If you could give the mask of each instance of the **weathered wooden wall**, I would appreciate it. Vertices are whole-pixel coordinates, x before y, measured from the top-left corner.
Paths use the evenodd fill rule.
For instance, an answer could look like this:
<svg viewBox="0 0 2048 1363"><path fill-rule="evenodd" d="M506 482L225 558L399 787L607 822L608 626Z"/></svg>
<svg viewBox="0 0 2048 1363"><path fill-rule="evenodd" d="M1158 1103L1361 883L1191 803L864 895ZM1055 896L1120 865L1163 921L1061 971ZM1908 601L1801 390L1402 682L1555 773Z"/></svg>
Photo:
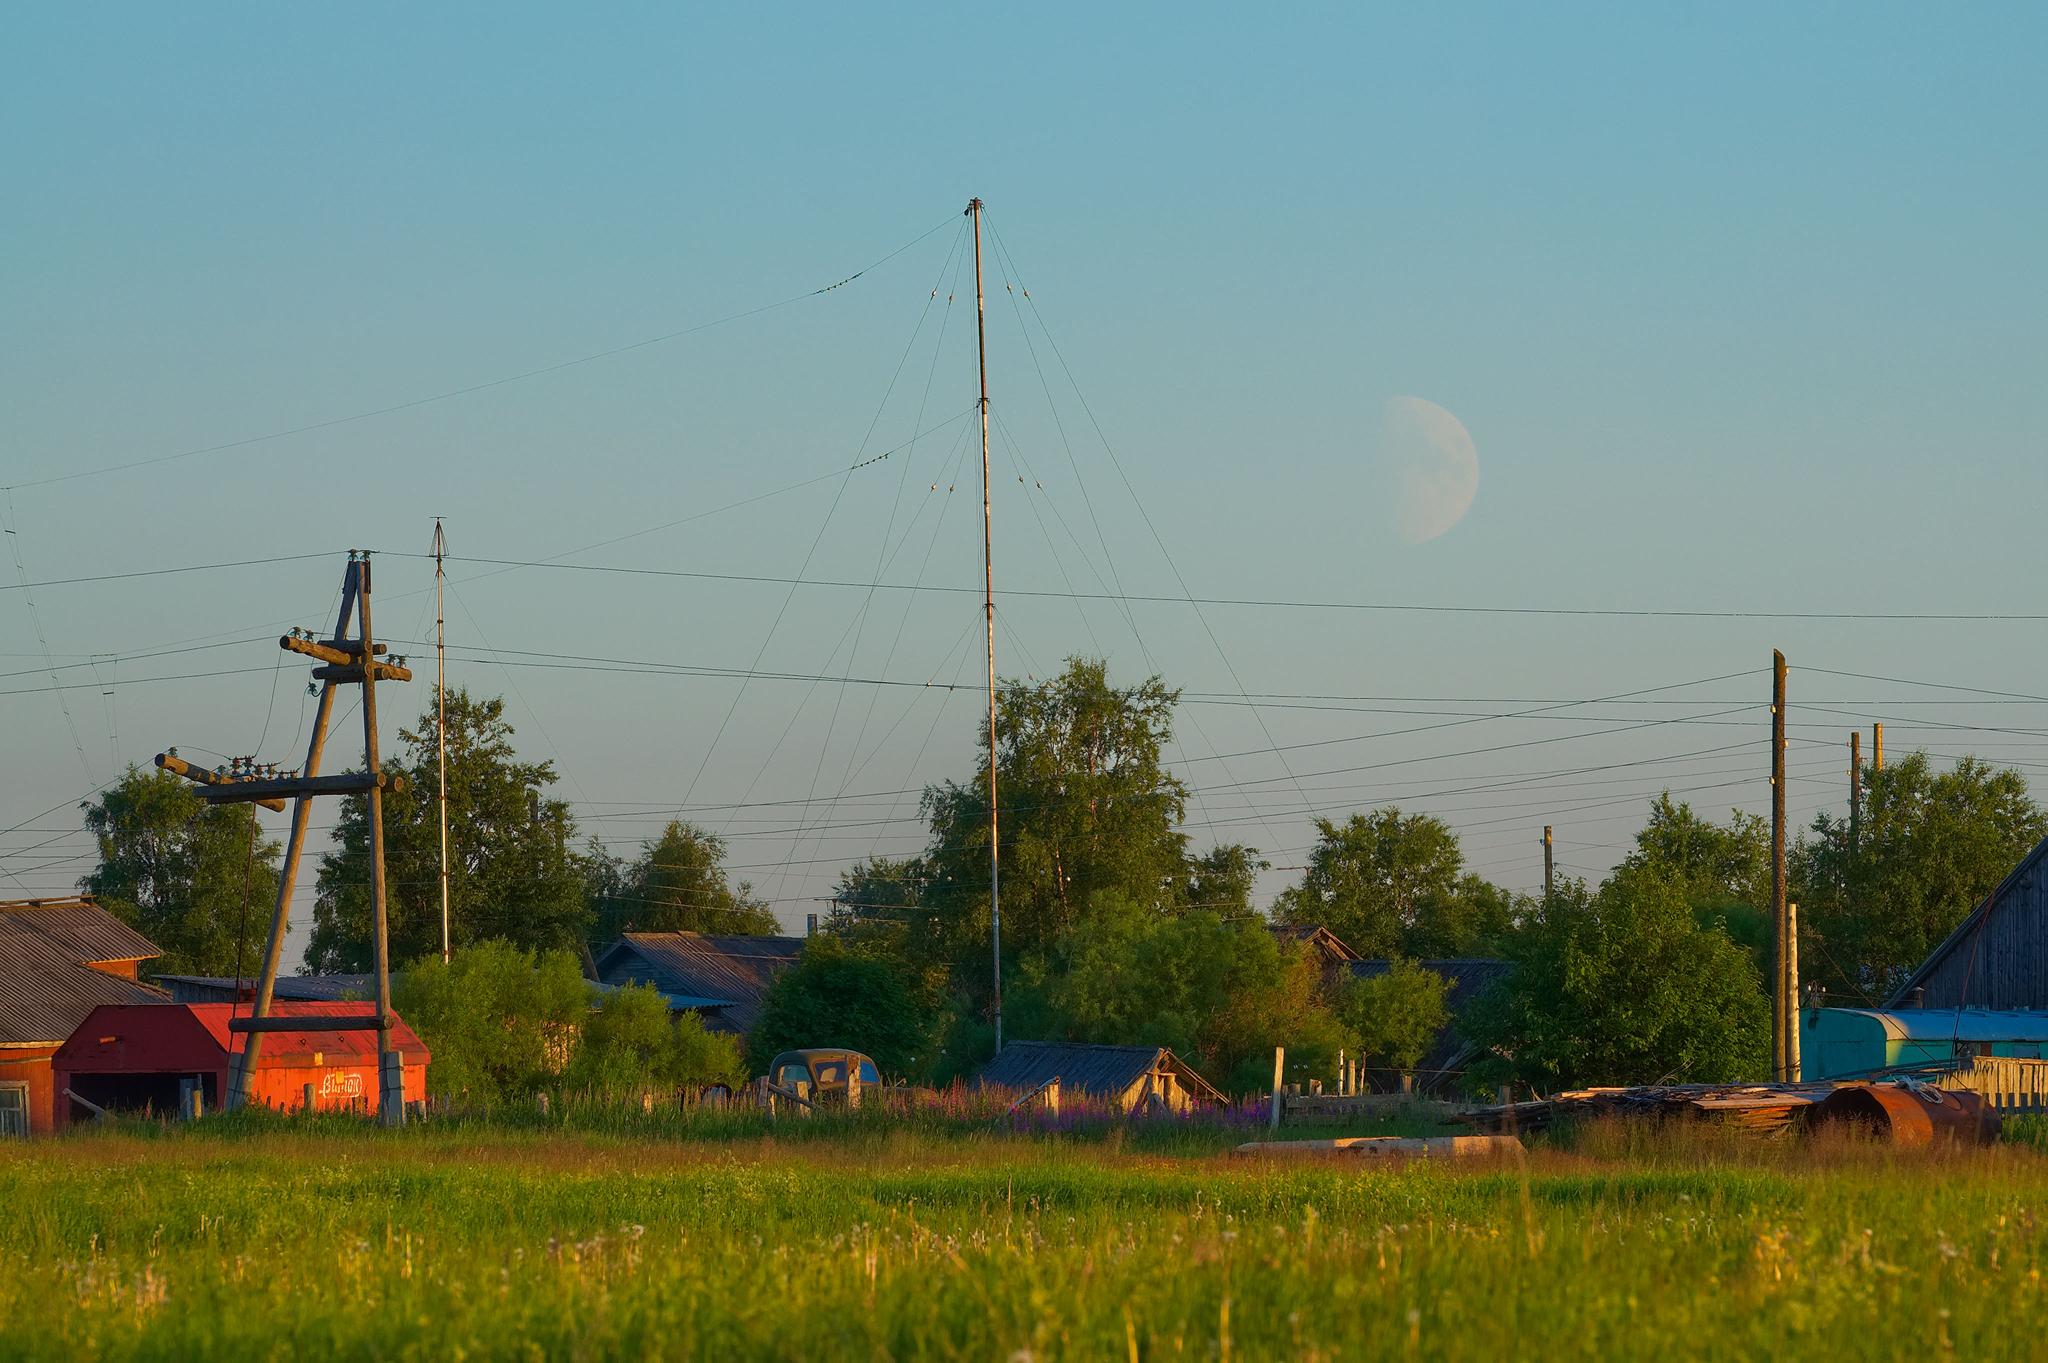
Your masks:
<svg viewBox="0 0 2048 1363"><path fill-rule="evenodd" d="M1925 963L1913 984L1923 991L1918 1003L1929 1008L2048 1009L2048 858L2037 848L1993 898L1988 912L1969 922Z"/></svg>

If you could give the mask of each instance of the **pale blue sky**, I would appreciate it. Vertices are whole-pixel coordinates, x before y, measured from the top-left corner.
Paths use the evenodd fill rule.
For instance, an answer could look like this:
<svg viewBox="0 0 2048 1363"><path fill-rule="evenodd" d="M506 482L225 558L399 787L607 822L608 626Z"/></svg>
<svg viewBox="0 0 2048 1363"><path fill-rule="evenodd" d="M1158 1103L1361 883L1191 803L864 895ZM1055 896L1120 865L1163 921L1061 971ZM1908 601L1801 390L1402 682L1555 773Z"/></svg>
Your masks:
<svg viewBox="0 0 2048 1363"><path fill-rule="evenodd" d="M2043 612L2048 370L2045 22L2036 9L1833 6L1673 15L1663 6L1244 10L1038 6L975 15L836 7L686 15L669 6L552 12L504 7L16 9L0 20L0 483L13 484L258 436L500 379L791 298L938 230L852 285L745 320L445 402L106 476L16 488L6 509L30 580L367 546L420 553L440 512L456 555L542 559L819 476L962 414L973 401L970 309L947 304L964 201L981 194L1047 330L989 273L996 454L997 576L1007 588L1180 594L1145 516L1196 595L1454 605L1954 613ZM1017 599L1002 605L1006 674L1101 648L1126 679L1157 667L1192 692L1438 698L1352 706L1484 715L1746 671L1755 675L1631 703L1219 760L1218 756L1430 724L1416 715L1191 704L1181 730L1199 838L1237 836L1299 863L1307 817L1397 798L1459 822L1479 870L1526 888L1546 819L1575 870L1609 865L1660 782L1711 808L1760 807L1767 650L1785 647L1810 739L1885 717L1893 746L1984 752L2042 769L2048 705L1915 705L1950 693L1816 674L1818 668L2046 695L2041 623L1394 614L1135 604ZM708 761L734 682L489 665L477 647L796 673L974 680L972 596L801 590L771 636L785 586L526 570L457 566L453 680L508 693L526 752L556 757L590 827L629 844L670 808L902 789L969 770L975 696L767 681L750 684ZM65 889L82 868L67 813L29 817L173 743L294 762L303 673L271 674L279 623L315 623L340 559L60 588L0 591L5 757L0 846L8 893ZM980 532L958 423L846 478L578 556L574 562L787 578L871 579L894 506L888 582L975 585ZM699 812L793 925L851 858L918 843L909 798ZM1469 427L1482 473L1471 513L1441 539L1405 546L1383 527L1369 473L1379 408L1402 393L1441 403ZM426 565L393 554L379 576L382 630L424 639ZM248 643L66 672L69 724L44 667L37 623L59 663L194 641ZM1841 803L1839 748L1805 746L1794 811ZM1453 757L1643 720L1698 721Z"/></svg>

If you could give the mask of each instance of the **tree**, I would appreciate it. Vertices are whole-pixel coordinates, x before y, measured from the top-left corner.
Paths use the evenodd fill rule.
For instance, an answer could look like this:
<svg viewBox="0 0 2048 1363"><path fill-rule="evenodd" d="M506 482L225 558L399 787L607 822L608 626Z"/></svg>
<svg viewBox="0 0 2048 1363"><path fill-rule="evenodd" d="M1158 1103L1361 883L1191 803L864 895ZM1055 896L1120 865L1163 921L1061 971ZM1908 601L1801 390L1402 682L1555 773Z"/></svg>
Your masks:
<svg viewBox="0 0 2048 1363"><path fill-rule="evenodd" d="M568 1082L614 1098L654 1091L721 1085L733 1090L745 1082L746 1069L737 1040L729 1035L709 1033L694 1010L672 1018L667 1000L651 986L635 984L609 992L585 1021L567 1077Z"/></svg>
<svg viewBox="0 0 2048 1363"><path fill-rule="evenodd" d="M2005 876L2048 831L2048 816L2032 801L2024 776L1966 757L1949 772L1935 772L1922 752L1865 774L1865 795L1858 837L1852 846L1846 821L1822 813L1792 853L1790 873L1800 910L1803 941L1810 937L1818 949L1802 952L1802 971L1821 978L1828 989L1881 1001Z"/></svg>
<svg viewBox="0 0 2048 1363"><path fill-rule="evenodd" d="M97 841L99 864L80 881L80 889L162 948L154 968L164 972L224 976L255 969L277 892L279 845L261 833L251 804L209 806L187 780L161 771L144 772L131 766L119 783L83 808L85 825Z"/></svg>
<svg viewBox="0 0 2048 1363"><path fill-rule="evenodd" d="M487 1105L533 1092L562 1071L574 1048L574 1037L590 1013L591 993L575 954L558 949L535 953L500 938L467 945L445 964L437 951L415 961L393 980L393 1006L426 1043L433 1057L428 1072L429 1089L438 1094L466 1095L469 1101Z"/></svg>
<svg viewBox="0 0 2048 1363"><path fill-rule="evenodd" d="M1481 955L1492 951L1509 928L1510 897L1477 876L1466 874L1456 834L1444 821L1428 815L1405 815L1391 807L1353 815L1343 824L1317 819L1319 838L1301 884L1282 893L1275 909L1284 923L1325 926L1365 957Z"/></svg>
<svg viewBox="0 0 2048 1363"><path fill-rule="evenodd" d="M730 885L722 866L726 849L722 839L688 822L671 820L658 840L643 844L642 856L636 863L621 866L615 861L593 904L598 943L607 943L627 931L692 931L704 933L775 934L782 928L765 904L753 898L750 884Z"/></svg>
<svg viewBox="0 0 2048 1363"><path fill-rule="evenodd" d="M1318 963L1299 945L1281 942L1261 923L1227 919L1206 909L1166 918L1119 894L1099 893L1065 945L1059 967L1046 985L1055 1036L1084 1043L1166 1045L1230 1091L1251 1091L1269 1082L1273 1047L1281 1044L1304 1070L1321 1073L1333 1066L1338 1049L1356 1044L1321 999Z"/></svg>
<svg viewBox="0 0 2048 1363"><path fill-rule="evenodd" d="M998 693L1002 905L1005 955L1013 959L1046 949L1062 937L1095 894L1111 890L1170 912L1184 902L1189 866L1178 824L1184 816L1186 787L1164 767L1162 749L1171 737L1171 711L1178 696L1155 677L1127 689L1110 685L1105 662L1076 658L1056 678L1037 684L1006 680ZM983 756L973 780L930 787L923 800L933 840L926 859L931 876L922 898L934 928L951 938L958 960L970 946L989 942L987 763L985 722Z"/></svg>
<svg viewBox="0 0 2048 1363"><path fill-rule="evenodd" d="M902 969L888 960L859 955L831 936L809 938L798 962L776 978L764 997L761 1014L748 1035L748 1059L755 1071L763 1071L780 1051L818 1047L845 1047L868 1055L886 1076L923 1077L935 1063L940 1022Z"/></svg>
<svg viewBox="0 0 2048 1363"><path fill-rule="evenodd" d="M1567 880L1509 936L1507 954L1516 969L1503 983L1474 1002L1460 1019L1464 1033L1490 1055L1472 1068L1480 1084L1515 1078L1547 1090L1589 1084L1628 1084L1667 1081L1723 1082L1757 1076L1766 1068L1770 1033L1769 1010L1754 962L1720 930L1700 927L1683 892L1669 881L1615 878L1591 895L1581 881Z"/></svg>
<svg viewBox="0 0 2048 1363"><path fill-rule="evenodd" d="M518 762L501 698L477 699L459 688L447 694L450 939L457 948L495 936L528 948L575 948L584 940L586 919L584 869L569 846L575 824L566 804L543 795L556 778L551 762ZM400 732L399 752L385 769L405 778L405 786L383 794L389 940L393 960L439 953L441 942L435 712L430 705L415 729ZM313 927L305 961L315 971L367 970L371 957L369 829L365 796L343 796L333 849L321 859Z"/></svg>
<svg viewBox="0 0 2048 1363"><path fill-rule="evenodd" d="M1383 1067L1406 1072L1415 1069L1449 1019L1446 1003L1448 983L1443 976L1406 959L1395 959L1384 973L1353 981L1343 994L1337 1012L1356 1037L1360 1060L1378 1060Z"/></svg>

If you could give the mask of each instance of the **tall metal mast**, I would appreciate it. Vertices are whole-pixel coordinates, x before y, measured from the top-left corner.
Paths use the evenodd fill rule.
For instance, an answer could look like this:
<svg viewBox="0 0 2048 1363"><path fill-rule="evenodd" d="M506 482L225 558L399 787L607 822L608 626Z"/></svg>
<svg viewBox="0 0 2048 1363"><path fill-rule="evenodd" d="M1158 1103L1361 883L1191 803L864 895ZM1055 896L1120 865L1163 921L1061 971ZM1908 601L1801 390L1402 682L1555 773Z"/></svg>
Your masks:
<svg viewBox="0 0 2048 1363"><path fill-rule="evenodd" d="M449 892L445 704L445 618L443 599L445 540L441 520L436 517L432 546L436 569L437 689L437 732L439 783L438 800L440 848L439 885L441 908L442 948L444 964L451 959Z"/></svg>
<svg viewBox="0 0 2048 1363"><path fill-rule="evenodd" d="M1003 1049L997 781L997 703L995 657L995 609L993 601L992 524L990 493L989 409L981 238L982 201L978 197L971 199L966 211L973 221L979 375L984 533L985 605L988 713L989 849L992 936L992 1006L995 1052Z"/></svg>

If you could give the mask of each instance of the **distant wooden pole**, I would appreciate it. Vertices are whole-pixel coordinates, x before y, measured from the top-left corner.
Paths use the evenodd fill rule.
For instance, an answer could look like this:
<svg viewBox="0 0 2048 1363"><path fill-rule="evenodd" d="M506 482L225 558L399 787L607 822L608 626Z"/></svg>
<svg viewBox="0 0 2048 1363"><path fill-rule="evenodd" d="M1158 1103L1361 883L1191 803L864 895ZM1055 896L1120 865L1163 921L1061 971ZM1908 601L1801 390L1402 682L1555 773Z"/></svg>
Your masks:
<svg viewBox="0 0 2048 1363"><path fill-rule="evenodd" d="M389 965L387 887L382 789L373 779L381 774L377 720L375 651L371 607L372 576L369 553L365 550L358 563L357 607L362 667L362 701L365 771L374 781L365 794L370 849L373 932L374 992L378 1019L387 1021L391 1012ZM378 1074L378 1118L388 1128L404 1125L401 1060L394 1048L388 1023L377 1028Z"/></svg>
<svg viewBox="0 0 2048 1363"><path fill-rule="evenodd" d="M1854 730L1849 736L1849 840L1851 853L1855 852L1859 846L1862 796L1862 772L1860 740L1860 730Z"/></svg>
<svg viewBox="0 0 2048 1363"><path fill-rule="evenodd" d="M443 964L451 960L450 905L447 811L446 691L445 670L445 614L443 606L445 540L441 520L436 517L432 545L436 573L437 687L436 691L439 837L439 886L441 913Z"/></svg>
<svg viewBox="0 0 2048 1363"><path fill-rule="evenodd" d="M1884 766L1883 726L1881 722L1873 724L1873 737L1872 770L1876 772L1882 772Z"/></svg>
<svg viewBox="0 0 2048 1363"><path fill-rule="evenodd" d="M1547 905L1553 895L1554 877L1553 831L1552 826L1545 825L1542 833L1544 898Z"/></svg>
<svg viewBox="0 0 2048 1363"><path fill-rule="evenodd" d="M1276 1047L1275 1052L1269 1126L1276 1131L1281 1123L1283 1098L1284 1060L1284 1047Z"/></svg>
<svg viewBox="0 0 2048 1363"><path fill-rule="evenodd" d="M1788 1080L1790 1061L1789 1028L1797 1022L1785 990L1785 968L1789 953L1786 872L1786 804L1785 751L1787 667L1783 652L1774 649L1771 754L1771 805L1774 950L1773 1025L1773 1077L1780 1082Z"/></svg>

